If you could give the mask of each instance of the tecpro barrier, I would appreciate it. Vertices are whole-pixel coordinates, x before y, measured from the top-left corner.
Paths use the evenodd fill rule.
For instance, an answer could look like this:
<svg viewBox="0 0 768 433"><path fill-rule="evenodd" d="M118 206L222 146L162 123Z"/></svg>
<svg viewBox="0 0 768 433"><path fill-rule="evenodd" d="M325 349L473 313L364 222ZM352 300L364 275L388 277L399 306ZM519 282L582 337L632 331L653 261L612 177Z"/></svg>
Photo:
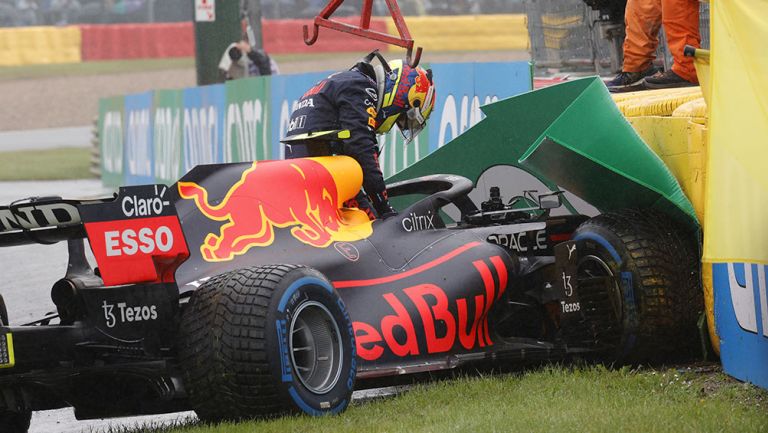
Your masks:
<svg viewBox="0 0 768 433"><path fill-rule="evenodd" d="M105 185L142 184L158 182L172 183L194 166L202 164L284 158L284 150L280 142L287 130L290 113L302 94L317 81L327 76L329 72L248 78L215 85L173 90L163 90L101 99L99 113L99 128L102 180ZM480 105L529 91L532 85L529 62L506 63L459 63L431 65L437 85L437 103L427 128L409 145L405 146L399 132L394 130L378 139L382 150L380 160L385 176L391 176L440 147L483 119Z"/></svg>
<svg viewBox="0 0 768 433"><path fill-rule="evenodd" d="M0 29L0 66L13 66L35 64L73 63L81 62L81 30L75 26L65 27L38 27L4 28Z"/></svg>
<svg viewBox="0 0 768 433"><path fill-rule="evenodd" d="M151 58L193 57L195 53L193 24L189 22L175 23L85 25L62 27L28 27L0 29L0 66L10 66L34 64L72 63L84 61ZM529 46L525 15L475 15L442 17L408 17L408 24L414 40L427 51L524 50ZM263 39L265 51L273 54L315 52L363 52L378 48L384 51L400 52L399 48L340 32L323 29L317 42L310 47L304 43L302 29L304 24L310 24L311 20L284 20L263 20ZM391 18L373 17L369 29L385 33L398 34ZM339 18L343 22L358 24L359 17Z"/></svg>
<svg viewBox="0 0 768 433"><path fill-rule="evenodd" d="M263 25L263 33L264 49L269 53L281 54L286 53L348 52L357 51L369 51L378 48L382 51L388 51L388 47L380 42L360 37L354 37L346 33L324 29L320 30L320 35L317 41L311 46L305 44L303 36L303 26L309 23L309 20L286 19L284 20L264 20ZM370 24L370 30L387 33L387 26L385 20L381 18L372 18ZM359 25L359 17L355 18L339 18L338 20L355 26Z"/></svg>
<svg viewBox="0 0 768 433"><path fill-rule="evenodd" d="M497 15L440 16L408 17L407 23L412 36L418 46L422 46L425 51L471 51L480 49L485 50L526 50L530 47L525 14L499 14ZM397 30L392 20L387 20L387 26L389 34L397 34ZM398 47L392 47L391 51L398 51Z"/></svg>
<svg viewBox="0 0 768 433"><path fill-rule="evenodd" d="M191 23L160 23L156 24L122 24L100 25L84 25L80 26L82 34L82 61L152 58L165 58L188 57L194 56L194 31Z"/></svg>

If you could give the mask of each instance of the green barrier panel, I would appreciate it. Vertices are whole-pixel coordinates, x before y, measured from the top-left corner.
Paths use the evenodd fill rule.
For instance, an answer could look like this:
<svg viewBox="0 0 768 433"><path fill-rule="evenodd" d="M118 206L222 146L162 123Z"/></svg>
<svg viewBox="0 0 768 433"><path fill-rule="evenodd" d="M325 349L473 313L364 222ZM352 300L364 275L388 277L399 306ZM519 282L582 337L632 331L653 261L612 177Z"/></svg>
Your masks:
<svg viewBox="0 0 768 433"><path fill-rule="evenodd" d="M153 140L155 160L154 174L156 182L160 183L171 184L177 181L182 175L183 147L183 90L159 90L154 92L153 111Z"/></svg>
<svg viewBox="0 0 768 433"><path fill-rule="evenodd" d="M433 173L450 173L462 175L476 181L487 167L502 164L522 167L553 189L556 184L582 198L603 212L620 208L637 207L657 209L694 228L699 226L693 208L674 177L661 160L642 140L618 110L602 82L596 76L560 84L493 103L482 108L487 117L472 128L424 159L389 179L395 181Z"/></svg>
<svg viewBox="0 0 768 433"><path fill-rule="evenodd" d="M270 125L268 114L270 95L270 77L257 77L227 81L225 86L226 98L226 110L224 116L224 130L223 157L225 162L236 162L271 159L277 157L271 156Z"/></svg>
<svg viewBox="0 0 768 433"><path fill-rule="evenodd" d="M103 185L120 185L124 183L124 96L117 96L116 97L104 98L100 99L99 104L98 130L100 147L101 163L100 167Z"/></svg>

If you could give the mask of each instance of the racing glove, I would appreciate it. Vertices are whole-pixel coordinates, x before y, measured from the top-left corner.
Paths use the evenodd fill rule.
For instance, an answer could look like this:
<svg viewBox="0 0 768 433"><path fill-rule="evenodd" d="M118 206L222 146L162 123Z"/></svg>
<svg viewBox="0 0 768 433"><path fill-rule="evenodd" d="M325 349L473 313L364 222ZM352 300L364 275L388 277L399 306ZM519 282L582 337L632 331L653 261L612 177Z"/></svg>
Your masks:
<svg viewBox="0 0 768 433"><path fill-rule="evenodd" d="M385 219L397 215L397 211L391 206L388 199L386 190L376 193L369 194L370 201L380 218Z"/></svg>

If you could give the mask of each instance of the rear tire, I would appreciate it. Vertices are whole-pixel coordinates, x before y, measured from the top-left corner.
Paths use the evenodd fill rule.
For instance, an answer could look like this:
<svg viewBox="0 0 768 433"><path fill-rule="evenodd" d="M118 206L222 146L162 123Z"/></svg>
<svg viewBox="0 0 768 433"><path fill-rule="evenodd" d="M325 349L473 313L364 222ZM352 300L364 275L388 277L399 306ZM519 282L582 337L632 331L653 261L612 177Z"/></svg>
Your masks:
<svg viewBox="0 0 768 433"><path fill-rule="evenodd" d="M27 433L30 426L31 420L32 412L28 410L24 410L19 412L5 409L0 409L0 433ZM0 326L4 326L9 324L6 306L2 295L0 295ZM3 392L0 389L0 394Z"/></svg>
<svg viewBox="0 0 768 433"><path fill-rule="evenodd" d="M703 295L700 282L700 260L697 240L663 214L645 210L623 210L599 215L581 224L573 234L573 239L585 241L579 264L580 294L586 321L592 325L586 327L588 339L597 343L597 349L604 361L634 363L659 361L682 357L690 357L699 346L697 319L703 308ZM581 291L581 278L611 276L614 282L613 287L591 287L586 283Z"/></svg>
<svg viewBox="0 0 768 433"><path fill-rule="evenodd" d="M192 406L202 420L214 421L273 416L285 413L303 413L319 415L342 412L351 400L356 368L354 335L350 318L342 301L328 280L319 271L289 264L248 268L226 273L210 279L194 292L182 315L181 332L182 336L181 361Z"/></svg>
<svg viewBox="0 0 768 433"><path fill-rule="evenodd" d="M27 433L30 426L32 411L15 412L4 410L0 410L0 433Z"/></svg>

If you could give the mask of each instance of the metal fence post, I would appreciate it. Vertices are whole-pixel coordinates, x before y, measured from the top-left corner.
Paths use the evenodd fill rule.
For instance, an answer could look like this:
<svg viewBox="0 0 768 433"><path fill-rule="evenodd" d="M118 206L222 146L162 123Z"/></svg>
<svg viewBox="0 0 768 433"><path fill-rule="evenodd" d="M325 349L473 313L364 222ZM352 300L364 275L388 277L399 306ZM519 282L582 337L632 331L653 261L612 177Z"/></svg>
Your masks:
<svg viewBox="0 0 768 433"><path fill-rule="evenodd" d="M261 0L246 0L247 10L249 23L254 34L253 49L263 49L263 36L262 13L262 7Z"/></svg>
<svg viewBox="0 0 768 433"><path fill-rule="evenodd" d="M242 35L240 20L240 2L229 0L192 0L194 8L194 21L196 48L196 58L197 80L198 85L204 85L223 82L224 78L218 69L219 60L226 49L230 44L241 39ZM203 11L211 7L214 11L212 15L198 14L198 11Z"/></svg>
<svg viewBox="0 0 768 433"><path fill-rule="evenodd" d="M149 0L148 3L148 14L147 18L149 23L154 23L155 21L155 4L156 0Z"/></svg>

